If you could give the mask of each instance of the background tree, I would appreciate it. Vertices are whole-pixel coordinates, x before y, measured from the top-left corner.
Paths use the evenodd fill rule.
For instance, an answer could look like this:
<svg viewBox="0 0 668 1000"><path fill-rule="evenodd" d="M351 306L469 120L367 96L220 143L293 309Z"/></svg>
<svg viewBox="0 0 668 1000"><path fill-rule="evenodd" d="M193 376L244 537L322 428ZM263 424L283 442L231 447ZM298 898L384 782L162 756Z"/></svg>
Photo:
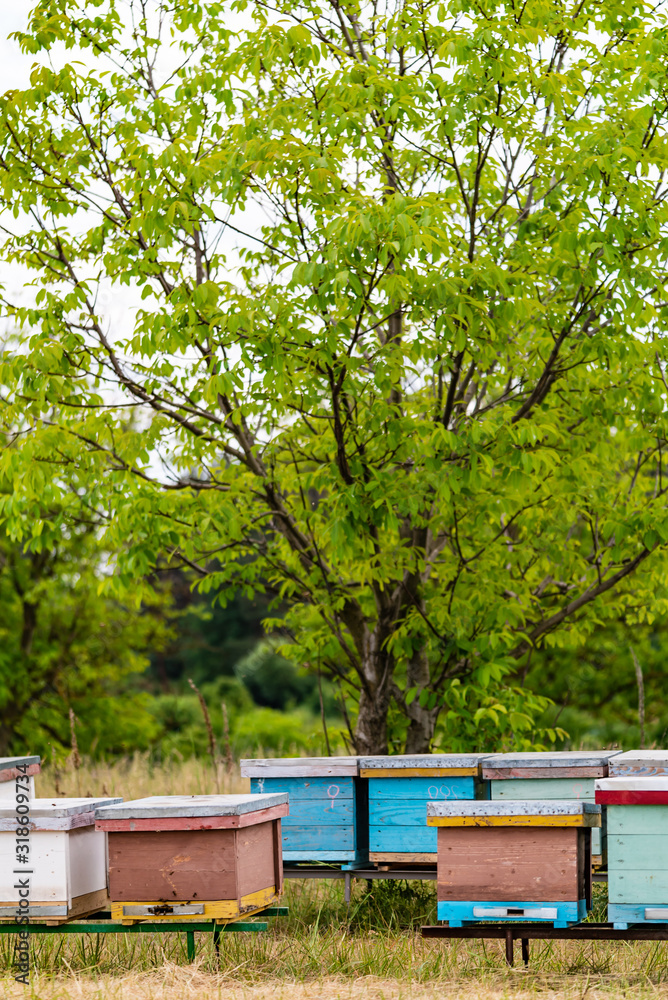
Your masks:
<svg viewBox="0 0 668 1000"><path fill-rule="evenodd" d="M104 565L107 555L97 540L95 528L89 524L63 523L52 509L53 530L39 536L39 544L11 539L4 531L0 537L0 754L29 750L47 756L72 746L72 723L80 751L91 754L126 753L149 747L160 727L148 709L149 694L142 691L140 677L149 664L149 652L160 647L169 639L169 625L164 613L154 614L100 592L104 579Z"/></svg>
<svg viewBox="0 0 668 1000"><path fill-rule="evenodd" d="M26 428L2 461L17 493L2 515L17 532L38 496L59 496L59 470L74 465L87 482L87 502L109 523L108 546L118 551L116 585L131 589L166 551L228 597L267 588L289 607L286 623L297 659L332 675L357 701L354 738L358 752L384 752L390 710L407 718L405 749L427 750L443 707L460 687L502 698L515 664L560 629L584 637L602 608L633 591L636 602L665 609L666 471L665 293L667 112L665 9L622 0L597 4L466 2L191 3L40 0L20 43L38 58L29 89L8 93L0 103L0 154L6 259L33 270L35 294L4 306L25 337L2 366L6 419ZM126 289L131 312L110 315L104 297Z"/></svg>

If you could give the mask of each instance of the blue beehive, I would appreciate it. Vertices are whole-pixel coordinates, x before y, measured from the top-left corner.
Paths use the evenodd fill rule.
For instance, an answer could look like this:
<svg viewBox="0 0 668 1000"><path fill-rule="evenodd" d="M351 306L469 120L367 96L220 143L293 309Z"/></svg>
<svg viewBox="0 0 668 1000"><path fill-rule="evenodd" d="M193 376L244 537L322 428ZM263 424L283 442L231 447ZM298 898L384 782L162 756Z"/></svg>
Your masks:
<svg viewBox="0 0 668 1000"><path fill-rule="evenodd" d="M265 759L241 760L241 775L250 778L252 793L273 792L288 792L290 813L282 822L283 858L285 862L330 862L350 867L368 860L368 815L367 782L359 777L358 757L341 757Z"/></svg>
<svg viewBox="0 0 668 1000"><path fill-rule="evenodd" d="M514 921L546 921L560 928L583 920L591 903L590 829L600 826L600 805L579 801L523 801L433 802L428 804L427 824L438 829L438 859L437 882L438 918L455 927L468 923L493 920Z"/></svg>
<svg viewBox="0 0 668 1000"><path fill-rule="evenodd" d="M360 775L369 780L369 860L380 863L436 863L437 849L437 831L426 826L426 804L432 801L469 800L486 796L485 787L480 778L481 761L490 755L478 754L423 754L419 755L360 757Z"/></svg>
<svg viewBox="0 0 668 1000"><path fill-rule="evenodd" d="M629 776L600 779L596 784L596 800L607 809L608 825L608 919L618 929L626 929L630 923L668 923L668 777ZM619 767L630 767L629 754L625 754L626 760ZM663 752L664 766L668 766L668 752ZM646 761L638 761L639 768L646 766ZM655 756L662 751L652 751Z"/></svg>

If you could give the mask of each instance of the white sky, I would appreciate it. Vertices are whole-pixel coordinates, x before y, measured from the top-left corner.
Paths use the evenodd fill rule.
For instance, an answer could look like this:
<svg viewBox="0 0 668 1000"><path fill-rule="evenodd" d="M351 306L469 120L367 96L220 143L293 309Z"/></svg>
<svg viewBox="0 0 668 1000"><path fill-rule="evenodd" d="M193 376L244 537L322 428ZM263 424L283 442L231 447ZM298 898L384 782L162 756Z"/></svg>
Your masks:
<svg viewBox="0 0 668 1000"><path fill-rule="evenodd" d="M0 5L0 92L26 85L31 64L34 60L34 56L24 56L15 40L9 40L8 35L12 32L24 28L27 22L27 16L32 4L23 0L15 0L10 3L6 1Z"/></svg>

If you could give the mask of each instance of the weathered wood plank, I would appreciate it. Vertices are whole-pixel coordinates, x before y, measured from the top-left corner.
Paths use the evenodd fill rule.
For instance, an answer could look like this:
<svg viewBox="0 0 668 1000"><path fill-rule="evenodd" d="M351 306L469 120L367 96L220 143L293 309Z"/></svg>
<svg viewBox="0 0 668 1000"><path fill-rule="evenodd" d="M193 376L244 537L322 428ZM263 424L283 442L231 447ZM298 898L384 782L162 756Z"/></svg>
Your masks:
<svg viewBox="0 0 668 1000"><path fill-rule="evenodd" d="M537 778L513 779L490 782L490 793L492 801L511 800L572 800L595 801L595 779L571 778L553 777L555 778Z"/></svg>
<svg viewBox="0 0 668 1000"><path fill-rule="evenodd" d="M409 801L414 800L426 803L431 800L472 799L476 798L477 782L473 777L450 777L445 780L434 781L432 777L399 777L377 778L371 777L369 781L369 801Z"/></svg>
<svg viewBox="0 0 668 1000"><path fill-rule="evenodd" d="M355 798L355 778L343 776L335 780L331 778L293 778L279 777L251 778L251 793L288 793L290 804L294 804L299 800L314 801L318 799L328 800L335 799L339 801Z"/></svg>
<svg viewBox="0 0 668 1000"><path fill-rule="evenodd" d="M584 778L592 778L605 777L608 773L607 766L588 767L584 766L540 767L521 767L495 768L483 766L482 773L483 778L495 781L504 781L518 779L539 779L552 780L562 778L580 780Z"/></svg>
<svg viewBox="0 0 668 1000"><path fill-rule="evenodd" d="M546 828L534 829L496 828L440 829L438 836L437 892L439 900L500 900L507 899L536 902L544 899L566 901L578 900L581 889L579 865L578 831L574 829Z"/></svg>
<svg viewBox="0 0 668 1000"><path fill-rule="evenodd" d="M601 807L589 802L556 800L537 800L533 801L483 801L431 802L427 803L427 825L432 826L567 826L589 827L601 825Z"/></svg>
<svg viewBox="0 0 668 1000"><path fill-rule="evenodd" d="M247 794L225 795L195 795L153 796L124 802L116 800L119 804L96 809L96 819L127 819L181 817L207 817L240 816L287 803L289 799L284 792L263 795Z"/></svg>
<svg viewBox="0 0 668 1000"><path fill-rule="evenodd" d="M399 864L422 864L435 865L437 861L437 852L388 852L383 851L379 852L369 852L369 861L376 863Z"/></svg>
<svg viewBox="0 0 668 1000"><path fill-rule="evenodd" d="M659 905L668 904L668 870L662 869L651 872L640 869L626 869L622 871L618 869L609 870L608 883L608 897L610 903L626 903L652 905Z"/></svg>
<svg viewBox="0 0 668 1000"><path fill-rule="evenodd" d="M485 770L502 770L517 768L527 769L536 768L547 769L607 767L611 758L617 755L620 751L610 750L599 751L560 751L538 752L512 752L493 755L486 760L483 766Z"/></svg>
<svg viewBox="0 0 668 1000"><path fill-rule="evenodd" d="M437 849L437 830L424 825L400 826L374 825L370 823L369 830L369 852L398 853L406 852L410 853L419 852L435 853Z"/></svg>
<svg viewBox="0 0 668 1000"><path fill-rule="evenodd" d="M635 775L641 777L659 776L668 775L668 750L662 749L653 749L651 750L631 750L618 754L611 763L609 770L609 776L631 776Z"/></svg>
<svg viewBox="0 0 668 1000"><path fill-rule="evenodd" d="M660 806L642 805L626 806L606 805L608 838L617 835L632 835L641 834L666 836L668 829L668 806Z"/></svg>
<svg viewBox="0 0 668 1000"><path fill-rule="evenodd" d="M238 892L242 897L270 886L279 886L282 872L282 862L277 870L274 846L273 830L274 826L273 822L267 822L237 831L237 840Z"/></svg>
<svg viewBox="0 0 668 1000"><path fill-rule="evenodd" d="M349 825L343 826L331 825L289 826L283 825L282 831L283 839L283 851L305 851L304 857L300 860L308 860L308 856L313 852L318 851L332 852L338 850L355 850L355 840L353 827Z"/></svg>
<svg viewBox="0 0 668 1000"><path fill-rule="evenodd" d="M279 819L287 816L289 807L287 802L281 805L233 816L202 816L186 817L182 816L126 819L97 819L95 824L97 829L109 832L137 832L150 831L189 830L242 829L262 822Z"/></svg>
<svg viewBox="0 0 668 1000"><path fill-rule="evenodd" d="M474 753L470 754L429 754L407 755L386 755L359 757L360 775L364 777L378 777L382 775L389 776L400 773L407 777L416 776L479 776L481 763L490 756L486 754Z"/></svg>
<svg viewBox="0 0 668 1000"><path fill-rule="evenodd" d="M635 834L608 836L608 867L609 871L639 870L652 871L668 868L668 828L664 835L650 834Z"/></svg>
<svg viewBox="0 0 668 1000"><path fill-rule="evenodd" d="M334 777L355 776L359 774L358 758L353 755L343 757L250 759L240 760L240 774L245 777Z"/></svg>
<svg viewBox="0 0 668 1000"><path fill-rule="evenodd" d="M181 831L109 834L109 886L111 899L116 902L143 900L158 901L237 899L235 830L220 830L216 831L200 831L195 834Z"/></svg>

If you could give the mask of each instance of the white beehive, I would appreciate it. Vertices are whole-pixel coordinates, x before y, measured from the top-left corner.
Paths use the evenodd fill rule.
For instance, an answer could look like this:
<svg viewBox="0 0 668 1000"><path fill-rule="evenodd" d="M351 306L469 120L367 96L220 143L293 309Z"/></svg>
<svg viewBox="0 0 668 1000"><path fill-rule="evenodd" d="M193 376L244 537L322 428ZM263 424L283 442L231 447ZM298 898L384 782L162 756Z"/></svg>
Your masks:
<svg viewBox="0 0 668 1000"><path fill-rule="evenodd" d="M30 802L29 818L24 820L27 835L17 833L17 817L14 805L6 802L0 803L0 919L16 921L21 895L25 898L25 884L28 879L29 916L32 921L57 923L96 912L107 904L107 838L105 832L95 830L95 808L120 802L120 798L66 798L55 800L37 798ZM27 861L19 860L26 855Z"/></svg>

